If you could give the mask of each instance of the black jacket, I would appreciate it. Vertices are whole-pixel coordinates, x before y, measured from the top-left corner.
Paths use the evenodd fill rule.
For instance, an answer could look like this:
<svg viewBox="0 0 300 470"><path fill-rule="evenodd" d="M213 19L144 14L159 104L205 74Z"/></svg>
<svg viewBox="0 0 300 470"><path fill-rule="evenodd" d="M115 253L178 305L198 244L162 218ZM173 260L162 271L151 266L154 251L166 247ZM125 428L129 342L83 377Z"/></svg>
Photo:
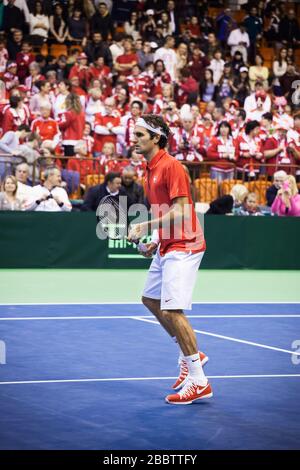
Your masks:
<svg viewBox="0 0 300 470"><path fill-rule="evenodd" d="M81 207L81 211L92 211L96 212L97 209L100 202L104 197L109 195L109 193L106 188L107 184L106 183L102 183L102 184L94 186L88 189L88 190L85 196L83 204ZM123 196L127 196L123 188L121 188L119 194Z"/></svg>
<svg viewBox="0 0 300 470"><path fill-rule="evenodd" d="M98 45L93 42L89 42L85 48L84 47L84 51L88 57L89 62L94 62L96 58L100 57L98 56L103 56L105 65L111 68L112 68L113 64L113 61L111 52L108 46L105 42L101 41Z"/></svg>
<svg viewBox="0 0 300 470"><path fill-rule="evenodd" d="M92 17L90 21L91 29L92 33L95 32L100 32L104 41L106 41L109 33L111 33L111 36L115 35L114 34L114 27L112 19L110 15L109 14L103 17L101 16L99 12L96 12Z"/></svg>
<svg viewBox="0 0 300 470"><path fill-rule="evenodd" d="M267 206L271 207L276 197L278 190L275 185L273 185L269 187L266 192Z"/></svg>

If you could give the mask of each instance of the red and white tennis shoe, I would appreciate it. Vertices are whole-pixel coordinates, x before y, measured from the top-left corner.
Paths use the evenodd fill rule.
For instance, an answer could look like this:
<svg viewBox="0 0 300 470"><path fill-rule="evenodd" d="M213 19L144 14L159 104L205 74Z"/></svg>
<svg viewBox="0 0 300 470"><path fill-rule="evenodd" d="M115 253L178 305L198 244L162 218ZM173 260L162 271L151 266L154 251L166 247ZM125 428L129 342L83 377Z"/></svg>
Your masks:
<svg viewBox="0 0 300 470"><path fill-rule="evenodd" d="M173 385L172 388L175 390L177 390L184 386L188 379L188 368L187 364L185 360L182 360L179 365L180 366L180 370L179 375L176 381ZM202 367L207 363L209 359L207 355L199 350L199 354Z"/></svg>
<svg viewBox="0 0 300 470"><path fill-rule="evenodd" d="M178 393L169 395L165 399L165 401L170 404L180 405L184 405L191 404L204 399L211 398L213 395L212 388L208 382L205 386L201 386L195 383L190 379L188 380L181 390Z"/></svg>

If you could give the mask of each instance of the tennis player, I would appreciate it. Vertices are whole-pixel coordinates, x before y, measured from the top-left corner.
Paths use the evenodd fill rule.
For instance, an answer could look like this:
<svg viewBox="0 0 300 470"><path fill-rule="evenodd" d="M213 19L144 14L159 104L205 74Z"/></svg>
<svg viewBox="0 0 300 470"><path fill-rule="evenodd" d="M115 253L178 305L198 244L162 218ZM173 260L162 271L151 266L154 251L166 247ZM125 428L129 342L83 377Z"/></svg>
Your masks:
<svg viewBox="0 0 300 470"><path fill-rule="evenodd" d="M139 118L136 123L134 133L135 152L144 155L147 161L147 170L145 180L145 185L148 199L151 205L152 217L150 221L133 225L129 232L128 238L132 241L140 239L151 230L159 235L147 246L148 250L143 255L149 258L156 250L148 275L142 298L144 305L153 313L164 328L179 346L180 350L180 374L172 388L179 392L166 396L166 402L173 404L188 404L213 396L212 389L203 371L203 366L208 360L206 355L198 351L196 336L183 310L191 310L192 294L198 271L206 246L202 230L193 205L189 185L188 177L181 163L167 153L166 148L170 131L167 125L160 116L148 114Z"/></svg>

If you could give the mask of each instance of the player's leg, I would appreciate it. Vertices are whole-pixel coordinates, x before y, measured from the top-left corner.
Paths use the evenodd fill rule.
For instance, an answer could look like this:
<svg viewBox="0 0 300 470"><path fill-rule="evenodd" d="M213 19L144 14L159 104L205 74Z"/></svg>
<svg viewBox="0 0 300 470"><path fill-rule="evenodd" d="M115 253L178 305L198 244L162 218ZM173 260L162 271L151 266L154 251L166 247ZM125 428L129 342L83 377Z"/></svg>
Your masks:
<svg viewBox="0 0 300 470"><path fill-rule="evenodd" d="M176 337L175 333L172 327L172 323L169 322L168 316L167 316L162 312L160 308L161 300L159 299L153 299L148 297L142 296L142 301L143 303L148 309L157 319L159 322L171 337L174 338Z"/></svg>
<svg viewBox="0 0 300 470"><path fill-rule="evenodd" d="M198 350L197 342L195 333L189 321L183 312L183 309L191 309L192 298L192 294L198 271L199 266L203 256L202 252L198 254L181 253L171 252L165 256L162 265L163 275L161 308L164 314L166 321L170 324L179 344L184 356L184 360L188 369L189 375L181 392L175 395L168 396L167 401L171 403L182 404L190 403L196 400L212 396L211 388L204 374Z"/></svg>

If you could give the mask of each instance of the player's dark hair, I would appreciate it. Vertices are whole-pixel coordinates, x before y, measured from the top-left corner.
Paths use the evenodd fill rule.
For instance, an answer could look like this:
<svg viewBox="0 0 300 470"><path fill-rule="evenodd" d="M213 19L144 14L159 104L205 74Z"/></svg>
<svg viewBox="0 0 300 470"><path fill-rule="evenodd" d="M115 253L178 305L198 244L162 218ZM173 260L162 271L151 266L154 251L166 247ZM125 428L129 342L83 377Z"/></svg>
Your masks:
<svg viewBox="0 0 300 470"><path fill-rule="evenodd" d="M146 123L157 129L161 130L166 136L160 136L160 140L158 141L158 145L160 149L162 149L166 147L170 133L170 129L161 116L152 114L148 114L142 116ZM157 136L157 134L148 130L147 131L150 135L152 139Z"/></svg>

